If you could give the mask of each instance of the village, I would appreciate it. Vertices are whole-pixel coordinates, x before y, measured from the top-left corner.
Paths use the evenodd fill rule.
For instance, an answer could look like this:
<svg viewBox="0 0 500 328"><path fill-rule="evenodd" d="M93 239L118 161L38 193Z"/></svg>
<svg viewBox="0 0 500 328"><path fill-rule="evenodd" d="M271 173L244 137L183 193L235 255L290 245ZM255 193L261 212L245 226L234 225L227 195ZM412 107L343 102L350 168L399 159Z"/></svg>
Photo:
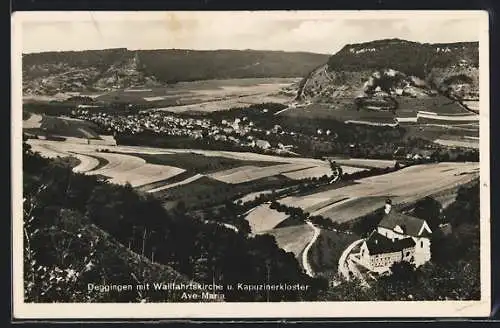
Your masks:
<svg viewBox="0 0 500 328"><path fill-rule="evenodd" d="M257 127L255 123L246 117L230 120L224 119L217 122L207 118L181 117L160 111L152 112L145 112L129 115L116 115L103 112L92 112L87 109L78 108L72 111L72 117L92 122L109 134L124 134L135 135L146 131L163 136L176 137L185 137L206 142L215 141L222 142L251 150L258 150L281 155L293 154L294 146L277 143L267 140L261 136L279 135L288 134L277 124L271 129L267 130ZM289 132L293 136L295 132ZM331 131L327 131L328 136Z"/></svg>

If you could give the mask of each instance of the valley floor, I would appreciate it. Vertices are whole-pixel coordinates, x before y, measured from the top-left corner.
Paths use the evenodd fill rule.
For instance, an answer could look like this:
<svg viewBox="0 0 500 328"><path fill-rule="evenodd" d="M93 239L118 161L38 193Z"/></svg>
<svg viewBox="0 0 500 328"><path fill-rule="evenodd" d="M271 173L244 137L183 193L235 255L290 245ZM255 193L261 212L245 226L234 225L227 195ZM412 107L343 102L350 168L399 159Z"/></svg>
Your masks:
<svg viewBox="0 0 500 328"><path fill-rule="evenodd" d="M294 158L238 152L183 149L164 149L148 147L120 146L102 146L33 139L27 140L34 150L46 157L76 157L79 162L73 170L77 172L103 175L111 178L110 182L122 184L129 182L135 187L151 185L154 191L163 191L171 187L193 184L192 188L196 187L195 183L202 177L216 180L223 184L243 182L258 172L264 177L282 174L284 166L294 170L304 170L309 173L311 167L322 168L326 174L325 161L308 158ZM351 184L301 195L288 196L278 199L278 203L293 207L299 207L313 215L319 215L339 223L350 221L369 213L381 207L387 198L391 198L394 204L404 204L411 203L426 196L437 195L447 202L453 193L449 191L471 181L479 176L479 163L453 163L424 164L412 166L391 173L360 179ZM279 227L289 216L270 208L268 203L258 206L245 215L253 234L272 234L280 247L293 253L308 275L314 275L314 266L323 261L315 246L318 240L322 240L321 248L325 247L326 233L309 222L305 224ZM259 161L263 166L246 171L249 167L242 164L233 168L208 175L194 172L179 180L168 184L171 179L186 173L191 167L178 167L171 165L151 164L136 154L160 155L193 154L201 155L208 159L224 158L237 161ZM393 162L354 159L341 161L339 165L346 165L347 169L359 166L363 168L370 167L392 166ZM347 262L341 258L339 272L345 275ZM230 177L238 172L242 176L232 182ZM353 238L346 236L345 242L351 242ZM339 246L343 249L348 246L343 244ZM332 240L339 239L334 236Z"/></svg>

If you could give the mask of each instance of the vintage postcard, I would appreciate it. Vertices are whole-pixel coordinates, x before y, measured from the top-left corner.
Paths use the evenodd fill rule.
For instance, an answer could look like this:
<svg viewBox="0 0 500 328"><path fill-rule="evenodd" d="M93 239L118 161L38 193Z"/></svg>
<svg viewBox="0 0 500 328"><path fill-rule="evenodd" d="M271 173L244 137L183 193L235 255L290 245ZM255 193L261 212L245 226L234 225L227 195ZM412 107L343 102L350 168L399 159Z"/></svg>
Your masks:
<svg viewBox="0 0 500 328"><path fill-rule="evenodd" d="M482 317L490 315L489 72L488 13L480 11L300 11L208 12L16 12L12 17L12 58L13 316L18 319L93 318L147 318Z"/></svg>

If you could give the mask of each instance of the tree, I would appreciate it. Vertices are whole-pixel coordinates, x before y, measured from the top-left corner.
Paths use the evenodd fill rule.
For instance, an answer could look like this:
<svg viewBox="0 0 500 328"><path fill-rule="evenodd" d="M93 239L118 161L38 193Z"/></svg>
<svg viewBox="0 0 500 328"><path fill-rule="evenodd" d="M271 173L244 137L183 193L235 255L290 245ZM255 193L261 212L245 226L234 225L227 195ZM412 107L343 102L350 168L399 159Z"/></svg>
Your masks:
<svg viewBox="0 0 500 328"><path fill-rule="evenodd" d="M412 213L417 217L426 221L429 225L432 231L436 230L442 221L441 216L442 205L432 197L428 196L416 202L415 207Z"/></svg>
<svg viewBox="0 0 500 328"><path fill-rule="evenodd" d="M391 265L390 270L392 274L390 278L394 280L407 281L411 280L415 278L415 266L409 262L405 261L399 261L401 262L396 262Z"/></svg>

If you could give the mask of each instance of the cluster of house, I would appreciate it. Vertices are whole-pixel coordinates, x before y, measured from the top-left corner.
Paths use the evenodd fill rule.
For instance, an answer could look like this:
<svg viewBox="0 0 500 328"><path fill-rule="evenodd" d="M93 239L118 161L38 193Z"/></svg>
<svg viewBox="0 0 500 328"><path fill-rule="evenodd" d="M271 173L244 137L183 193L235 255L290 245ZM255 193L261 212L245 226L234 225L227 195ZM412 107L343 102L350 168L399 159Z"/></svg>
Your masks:
<svg viewBox="0 0 500 328"><path fill-rule="evenodd" d="M372 272L380 274L389 273L392 265L397 262L406 261L418 267L429 261L431 257L431 252L430 248L432 231L427 222L424 220L392 210L390 200L385 204L385 214L375 230L363 241L359 253L350 255L352 260Z"/></svg>
<svg viewBox="0 0 500 328"><path fill-rule="evenodd" d="M394 151L393 155L394 159L401 160L431 160L433 156L436 151L436 149L416 149L410 150L406 149L403 147L399 147Z"/></svg>
<svg viewBox="0 0 500 328"><path fill-rule="evenodd" d="M291 151L294 147L290 145L284 145L279 143L273 147L269 141L258 137L261 135L267 135L283 133L281 126L276 126L272 129L265 131L255 126L253 122L246 117L229 120L224 119L220 121L216 122L210 119L202 118L182 117L174 116L168 113L160 112L147 112L130 115L117 115L100 112L92 112L90 109L80 108L73 111L72 116L95 123L110 133L122 133L137 134L146 131L168 136L179 136L190 137L194 139L202 139L226 142L245 147L257 148L263 150L269 150L273 149L277 152L284 152Z"/></svg>

